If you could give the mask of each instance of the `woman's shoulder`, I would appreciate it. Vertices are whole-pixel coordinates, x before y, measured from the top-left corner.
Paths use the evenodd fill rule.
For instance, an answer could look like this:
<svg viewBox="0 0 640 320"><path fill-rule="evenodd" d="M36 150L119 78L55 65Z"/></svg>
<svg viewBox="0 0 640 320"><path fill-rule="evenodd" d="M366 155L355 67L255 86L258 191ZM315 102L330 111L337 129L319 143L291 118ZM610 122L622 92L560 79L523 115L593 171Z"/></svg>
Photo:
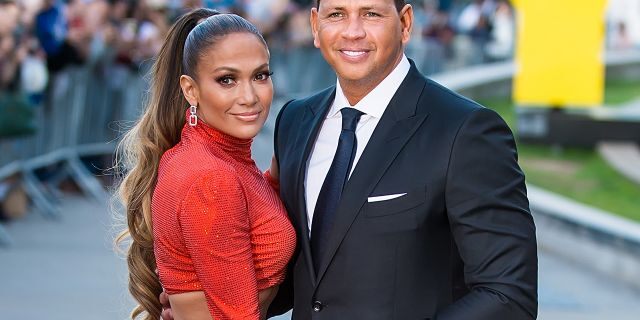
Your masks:
<svg viewBox="0 0 640 320"><path fill-rule="evenodd" d="M226 163L221 163L211 168L201 168L195 171L197 177L193 179L189 189L208 190L206 191L215 193L220 192L239 192L243 190L242 188L240 179L234 168Z"/></svg>
<svg viewBox="0 0 640 320"><path fill-rule="evenodd" d="M160 163L160 167L180 167L185 170L190 171L194 171L201 173L204 171L215 171L234 172L234 168L224 159L208 148L206 146L194 143L184 143L180 142L175 146L164 153L161 158Z"/></svg>
<svg viewBox="0 0 640 320"><path fill-rule="evenodd" d="M185 218L192 219L197 216L199 221L204 224L224 224L239 220L246 221L247 209L246 197L244 190L239 178L234 169L227 165L220 165L218 170L199 170L198 174L184 187L183 196L180 202L179 213L180 219ZM207 212L211 214L202 215L203 212ZM225 217L221 221L220 217Z"/></svg>
<svg viewBox="0 0 640 320"><path fill-rule="evenodd" d="M158 183L160 184L164 181L171 181L176 188L173 192L177 194L184 193L196 187L199 189L206 187L210 188L219 185L224 185L228 187L232 184L239 184L236 169L228 162L203 148L196 146L190 146L186 147L178 145L163 154L158 169Z"/></svg>

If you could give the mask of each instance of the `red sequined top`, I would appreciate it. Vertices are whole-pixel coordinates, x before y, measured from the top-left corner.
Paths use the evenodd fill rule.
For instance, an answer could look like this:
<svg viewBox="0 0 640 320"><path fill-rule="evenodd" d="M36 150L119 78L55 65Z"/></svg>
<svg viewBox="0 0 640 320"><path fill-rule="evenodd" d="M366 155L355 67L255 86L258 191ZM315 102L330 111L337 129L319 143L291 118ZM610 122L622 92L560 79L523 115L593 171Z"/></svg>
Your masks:
<svg viewBox="0 0 640 320"><path fill-rule="evenodd" d="M286 266L293 253L295 245L295 233L278 196L270 184L271 179L268 173L262 174L251 158L251 140L243 140L227 135L200 122L196 127L184 126L180 142L162 156L158 171L158 179L152 199L152 214L155 256L162 285L168 294L204 291L210 312L214 319L259 319L258 291L280 284L283 280Z"/></svg>

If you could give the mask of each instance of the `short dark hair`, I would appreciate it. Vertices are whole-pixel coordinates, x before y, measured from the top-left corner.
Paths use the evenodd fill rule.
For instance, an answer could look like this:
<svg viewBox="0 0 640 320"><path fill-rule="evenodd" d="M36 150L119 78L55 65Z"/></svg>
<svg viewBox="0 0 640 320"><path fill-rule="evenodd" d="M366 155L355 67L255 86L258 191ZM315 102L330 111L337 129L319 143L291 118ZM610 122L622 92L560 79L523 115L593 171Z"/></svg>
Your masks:
<svg viewBox="0 0 640 320"><path fill-rule="evenodd" d="M404 0L395 0L395 5L398 12L402 10L406 4L406 1ZM316 8L319 8L320 0L316 0Z"/></svg>

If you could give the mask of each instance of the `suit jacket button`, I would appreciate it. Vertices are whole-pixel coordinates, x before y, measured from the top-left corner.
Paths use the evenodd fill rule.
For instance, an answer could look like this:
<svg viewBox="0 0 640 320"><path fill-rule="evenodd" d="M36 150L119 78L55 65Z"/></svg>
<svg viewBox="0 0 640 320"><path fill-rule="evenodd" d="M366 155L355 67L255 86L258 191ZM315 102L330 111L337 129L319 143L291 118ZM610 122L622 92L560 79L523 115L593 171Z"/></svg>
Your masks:
<svg viewBox="0 0 640 320"><path fill-rule="evenodd" d="M312 308L314 312L320 312L322 310L323 306L321 302L320 301L316 301L314 302L313 303Z"/></svg>

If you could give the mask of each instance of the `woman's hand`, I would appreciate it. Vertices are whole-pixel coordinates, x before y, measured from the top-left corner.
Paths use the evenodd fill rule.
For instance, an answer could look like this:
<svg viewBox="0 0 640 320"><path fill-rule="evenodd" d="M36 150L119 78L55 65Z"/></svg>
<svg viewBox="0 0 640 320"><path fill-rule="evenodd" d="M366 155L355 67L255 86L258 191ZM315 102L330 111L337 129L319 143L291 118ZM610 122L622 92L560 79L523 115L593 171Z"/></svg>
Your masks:
<svg viewBox="0 0 640 320"><path fill-rule="evenodd" d="M174 320L169 300L169 298L168 294L164 291L163 290L159 297L159 300L162 305L162 310L163 308L161 315L162 320Z"/></svg>
<svg viewBox="0 0 640 320"><path fill-rule="evenodd" d="M276 181L280 180L279 179L279 173L278 164L275 155L272 157L271 164L270 169L269 169L271 177Z"/></svg>

